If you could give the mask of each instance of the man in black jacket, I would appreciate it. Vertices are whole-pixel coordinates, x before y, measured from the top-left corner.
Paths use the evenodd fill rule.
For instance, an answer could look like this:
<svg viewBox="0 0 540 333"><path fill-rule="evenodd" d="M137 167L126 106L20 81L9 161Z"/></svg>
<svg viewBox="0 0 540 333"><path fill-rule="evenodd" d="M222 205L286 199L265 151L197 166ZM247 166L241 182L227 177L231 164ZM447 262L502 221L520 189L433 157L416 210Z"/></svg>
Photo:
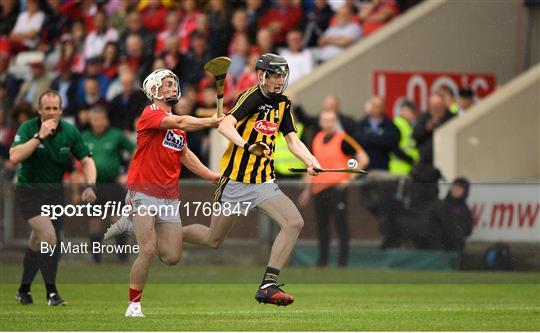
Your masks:
<svg viewBox="0 0 540 333"><path fill-rule="evenodd" d="M443 99L441 95L436 93L429 96L429 110L420 116L414 128L413 137L415 139L420 152L420 163L431 165L433 164L433 131L455 116L445 107Z"/></svg>
<svg viewBox="0 0 540 333"><path fill-rule="evenodd" d="M389 166L390 152L394 153L401 159L409 163L413 164L413 159L402 151L399 146L400 133L396 126L386 117L384 100L377 96L372 96L365 106L366 117L359 121L355 128L354 137L367 153L370 161L368 170L388 170Z"/></svg>
<svg viewBox="0 0 540 333"><path fill-rule="evenodd" d="M430 226L432 230L432 239L434 248L441 249L447 251L456 251L463 252L465 245L465 238L471 234L473 223L473 217L471 211L467 205L466 200L468 196L470 184L468 180L464 178L456 178L453 182L449 191L445 199L434 204L429 215Z"/></svg>

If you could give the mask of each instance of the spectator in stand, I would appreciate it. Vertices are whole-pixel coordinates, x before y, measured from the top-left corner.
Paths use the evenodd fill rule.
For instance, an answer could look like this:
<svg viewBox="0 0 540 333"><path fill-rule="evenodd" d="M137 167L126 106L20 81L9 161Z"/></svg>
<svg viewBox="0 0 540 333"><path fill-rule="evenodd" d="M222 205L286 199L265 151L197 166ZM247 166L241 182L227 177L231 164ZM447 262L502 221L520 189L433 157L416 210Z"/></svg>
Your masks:
<svg viewBox="0 0 540 333"><path fill-rule="evenodd" d="M233 29L232 35L230 41L228 45L228 50L226 54L232 54L236 52L235 47L236 49L236 41L240 36L247 35L249 39L249 36L247 31L248 25L248 20L246 12L244 9L237 9L233 14L231 21ZM250 39L250 42L254 42L255 40Z"/></svg>
<svg viewBox="0 0 540 333"><path fill-rule="evenodd" d="M390 152L394 153L400 158L410 163L413 163L412 158L405 154L399 147L399 140L400 136L399 131L395 125L386 117L385 110L385 104L383 99L377 96L372 96L365 106L365 110L366 116L356 125L355 137L360 144L366 151L370 160L368 170L378 170L389 171Z"/></svg>
<svg viewBox="0 0 540 333"><path fill-rule="evenodd" d="M211 58L226 54L228 54L228 46L231 39L231 15L226 0L210 0L207 7L209 26L209 38L208 36L209 51Z"/></svg>
<svg viewBox="0 0 540 333"><path fill-rule="evenodd" d="M45 13L40 8L38 0L27 0L27 7L25 11L19 13L16 23L9 36L9 39L11 43L11 48L17 51L28 50L34 49L38 46L40 33L45 19Z"/></svg>
<svg viewBox="0 0 540 333"><path fill-rule="evenodd" d="M259 28L267 28L272 32L274 46L285 46L287 32L298 28L302 19L302 10L299 3L288 0L276 0L272 6L259 21Z"/></svg>
<svg viewBox="0 0 540 333"><path fill-rule="evenodd" d="M94 30L94 16L98 10L98 5L95 0L87 0L83 1L65 1L61 6L61 11L64 15L68 17L70 21L79 21L83 22L85 31L90 31Z"/></svg>
<svg viewBox="0 0 540 333"><path fill-rule="evenodd" d="M398 116L394 118L393 122L399 131L400 135L399 147L403 150L404 153L411 157L414 161L418 161L419 157L419 153L416 147L416 143L412 137L414 127L417 117L417 108L416 104L409 100L405 100L401 103ZM410 163L400 158L393 153L390 154L389 171L395 175L407 175L411 172L413 165Z"/></svg>
<svg viewBox="0 0 540 333"><path fill-rule="evenodd" d="M353 18L353 14L350 8L344 5L338 11L335 16L335 24L331 25L322 35L318 42L320 49L318 57L320 61L325 62L336 56L345 50L349 46L358 40L362 37L362 31L358 24L354 23L352 19Z"/></svg>
<svg viewBox="0 0 540 333"><path fill-rule="evenodd" d="M303 47L303 36L301 31L297 30L292 30L287 33L287 48L280 52L280 55L284 57L287 61L290 69L289 76L289 84L291 84L302 77L312 72L315 66L315 60L311 50Z"/></svg>
<svg viewBox="0 0 540 333"><path fill-rule="evenodd" d="M271 31L268 29L262 29L257 32L257 34L256 45L253 47L252 52L256 52L261 54L270 53L275 53L275 47L273 43L273 39Z"/></svg>
<svg viewBox="0 0 540 333"><path fill-rule="evenodd" d="M234 53L228 54L231 60L231 64L229 69L229 73L233 76L234 80L236 81L242 73L246 64L247 64L251 45L250 46L249 40L246 33L243 35L238 35L236 39L235 48Z"/></svg>
<svg viewBox="0 0 540 333"><path fill-rule="evenodd" d="M62 43L68 42L72 45L65 45L68 49L72 46L72 50L68 50L68 55L71 55L71 61L73 70L79 73L84 73L86 64L84 56L82 52L83 52L86 33L83 22L81 21L74 21L71 27L71 32L68 34L64 34L61 38Z"/></svg>
<svg viewBox="0 0 540 333"><path fill-rule="evenodd" d="M70 70L79 74L81 74L84 70L85 62L81 52L77 49L74 41L71 34L65 34L61 37L60 58L57 67L59 68L63 66L69 66Z"/></svg>
<svg viewBox="0 0 540 333"><path fill-rule="evenodd" d="M98 56L102 55L105 45L109 42L116 42L118 39L118 32L113 28L108 26L108 18L106 13L102 11L98 11L94 17L94 30L90 32L85 39L84 48L83 52L85 59L89 59Z"/></svg>
<svg viewBox="0 0 540 333"><path fill-rule="evenodd" d="M208 38L210 33L209 28L208 16L206 13L202 12L196 17L195 25L195 29L192 33L198 33Z"/></svg>
<svg viewBox="0 0 540 333"><path fill-rule="evenodd" d="M144 45L144 56L152 56L154 52L155 39L154 34L144 27L140 13L136 11L132 11L128 16L128 23L127 27L120 36L119 43L120 49L120 53L124 55L128 54L128 38L133 35L138 35L141 40L141 44Z"/></svg>
<svg viewBox="0 0 540 333"><path fill-rule="evenodd" d="M258 82L257 74L255 68L256 62L260 55L260 53L252 52L249 57L248 64L244 68L243 73L239 77L236 83L235 90L235 99L241 93Z"/></svg>
<svg viewBox="0 0 540 333"><path fill-rule="evenodd" d="M191 47L189 51L186 56L186 60L185 65L181 71L184 77L184 84L194 85L196 86L201 79L205 76L205 72L203 67L210 59L207 51L207 47L206 38L202 35L198 33L194 33L191 37Z"/></svg>
<svg viewBox="0 0 540 333"><path fill-rule="evenodd" d="M319 39L327 29L329 27L331 18L334 16L334 12L330 6L327 0L315 0L314 3L315 6L313 10L305 13L303 21L301 24L301 28L304 33L304 39L303 44L310 47L314 47L318 45L318 41Z"/></svg>
<svg viewBox="0 0 540 333"><path fill-rule="evenodd" d="M128 17L129 13L132 11L135 4L132 0L119 0L115 1L108 1L105 7L105 9L109 17L109 22L110 26L114 28L120 32L125 30L127 25Z"/></svg>
<svg viewBox="0 0 540 333"><path fill-rule="evenodd" d="M127 63L136 74L136 76L139 82L143 82L145 77L150 73L153 60L153 56L148 54L144 49L148 49L149 45L144 43L143 39L140 35L136 34L130 34L126 40L126 51L125 55L121 61Z"/></svg>
<svg viewBox="0 0 540 333"><path fill-rule="evenodd" d="M114 79L118 73L118 69L120 62L120 57L118 45L116 42L108 42L105 46L102 53L103 65L102 71L105 76L110 80Z"/></svg>
<svg viewBox="0 0 540 333"><path fill-rule="evenodd" d="M19 4L17 1L9 0L0 0L0 38L7 36L11 33L17 21L19 14Z"/></svg>
<svg viewBox="0 0 540 333"><path fill-rule="evenodd" d="M353 136L355 131L356 124L355 120L351 117L344 114L341 110L341 105L340 101L338 97L334 95L327 95L323 100L322 112L326 111L330 111L335 112L338 118L338 122L337 125L339 130L345 131L348 135ZM316 127L316 131L320 130L317 122Z"/></svg>
<svg viewBox="0 0 540 333"><path fill-rule="evenodd" d="M247 0L246 3L246 11L248 22L248 34L251 41L254 42L256 39L257 34L259 30L259 21L265 14L268 9L267 3L262 0Z"/></svg>
<svg viewBox="0 0 540 333"><path fill-rule="evenodd" d="M128 132L136 130L132 126L139 110L143 108L146 103L146 99L144 94L140 90L136 88L135 80L135 76L133 72L130 68L126 68L120 72L119 77L122 89L120 94L113 99L108 106L108 117L110 120L112 126Z"/></svg>
<svg viewBox="0 0 540 333"><path fill-rule="evenodd" d="M414 128L413 135L420 152L420 164L433 165L433 133L436 129L449 120L454 116L444 105L443 97L440 94L436 93L429 96L429 110L420 116Z"/></svg>
<svg viewBox="0 0 540 333"><path fill-rule="evenodd" d="M162 31L165 27L165 19L167 15L168 10L161 1L154 1L140 1L137 8L140 12L142 19L143 25L150 31L156 34Z"/></svg>
<svg viewBox="0 0 540 333"><path fill-rule="evenodd" d="M399 15L400 11L398 6L395 0L371 0L371 1L362 5L359 15L360 21L362 25L363 32L364 36L367 36L379 29L396 16Z"/></svg>
<svg viewBox="0 0 540 333"><path fill-rule="evenodd" d="M0 52L0 81L3 85L6 91L6 95L4 101L6 109L10 109L18 93L21 82L12 74L8 72L8 68L10 59L9 55L6 50L6 52Z"/></svg>
<svg viewBox="0 0 540 333"><path fill-rule="evenodd" d="M460 177L455 179L452 184L445 199L441 201L438 200L431 206L428 214L430 226L432 231L432 236L433 248L440 249L446 251L458 251L461 255L465 248L465 239L472 233L473 221L473 215L466 202L469 192L470 184L468 180Z"/></svg>
<svg viewBox="0 0 540 333"><path fill-rule="evenodd" d="M459 109L457 113L461 116L461 115L465 114L470 107L474 104L475 95L473 90L469 88L464 88L459 91L459 97L458 101Z"/></svg>
<svg viewBox="0 0 540 333"><path fill-rule="evenodd" d="M85 90L84 86L87 78L90 77L97 79L99 84L100 97L106 97L106 93L107 93L110 82L109 78L103 74L102 68L103 60L100 56L89 59L87 60L85 75L79 80L79 84L77 96L78 104L83 104L85 99Z"/></svg>
<svg viewBox="0 0 540 333"><path fill-rule="evenodd" d="M443 85L439 90L439 92L441 95L443 99L445 106L450 112L454 114L458 113L459 109L459 105L456 100L454 91L451 87L447 85Z"/></svg>
<svg viewBox="0 0 540 333"><path fill-rule="evenodd" d="M58 67L59 73L53 81L52 80L51 88L58 92L61 97L62 102L63 114L64 119L74 123L77 109L77 90L80 77L77 73L72 71L69 62L61 62Z"/></svg>
<svg viewBox="0 0 540 333"><path fill-rule="evenodd" d="M165 29L157 35L156 43L155 48L155 54L161 54L165 47L165 42L168 38L173 37L178 37L180 32L179 31L179 21L180 23L179 13L176 11L172 11L167 14L165 21ZM177 51L180 50L179 46Z"/></svg>
<svg viewBox="0 0 540 333"><path fill-rule="evenodd" d="M162 52L159 57L164 60L165 64L165 68L172 70L174 70L184 62L184 56L180 53L179 48L179 40L177 36L170 36L165 40L165 44ZM181 74L180 72L176 73L177 74Z"/></svg>
<svg viewBox="0 0 540 333"><path fill-rule="evenodd" d="M197 26L197 17L201 14L197 6L197 2L194 0L185 0L182 4L183 13L183 17L180 23L180 48L182 53L188 52L191 46L191 37Z"/></svg>
<svg viewBox="0 0 540 333"><path fill-rule="evenodd" d="M47 0L47 5L44 9L46 13L46 16L41 35L42 44L45 44L47 52L54 50L54 46L59 42L62 35L68 31L69 25L70 23L67 17L62 14L61 9L61 0Z"/></svg>
<svg viewBox="0 0 540 333"><path fill-rule="evenodd" d="M30 67L31 75L28 79L24 81L20 88L19 92L15 100L17 103L23 101L30 103L37 111L38 107L39 97L42 92L48 90L50 86L51 82L47 75L44 65L44 60L45 56L41 53L29 63Z"/></svg>
<svg viewBox="0 0 540 333"><path fill-rule="evenodd" d="M77 126L80 130L87 129L89 125L89 110L95 107L102 107L106 108L107 104L105 99L102 95L97 77L91 76L86 78L84 82L84 98L82 102L78 105L77 112Z"/></svg>

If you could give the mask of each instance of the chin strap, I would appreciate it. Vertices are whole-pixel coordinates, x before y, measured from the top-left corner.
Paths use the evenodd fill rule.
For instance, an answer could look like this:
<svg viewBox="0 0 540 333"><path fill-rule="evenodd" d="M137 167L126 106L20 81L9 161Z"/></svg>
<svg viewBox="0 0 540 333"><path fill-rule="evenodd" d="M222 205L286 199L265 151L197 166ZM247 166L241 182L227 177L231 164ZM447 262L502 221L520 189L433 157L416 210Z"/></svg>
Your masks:
<svg viewBox="0 0 540 333"><path fill-rule="evenodd" d="M169 106L174 106L176 103L177 105L177 103L179 99L177 98L168 98L166 99L165 100L166 104L171 105Z"/></svg>

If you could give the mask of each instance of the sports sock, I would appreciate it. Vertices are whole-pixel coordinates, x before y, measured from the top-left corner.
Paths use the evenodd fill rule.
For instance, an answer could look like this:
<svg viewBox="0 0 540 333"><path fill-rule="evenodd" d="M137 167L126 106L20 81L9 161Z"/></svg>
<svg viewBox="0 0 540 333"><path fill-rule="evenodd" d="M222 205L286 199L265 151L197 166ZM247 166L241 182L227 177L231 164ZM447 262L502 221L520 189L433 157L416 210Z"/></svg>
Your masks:
<svg viewBox="0 0 540 333"><path fill-rule="evenodd" d="M40 254L37 252L35 252L29 248L27 248L24 258L23 263L23 273L20 287L18 291L22 293L26 293L30 292L30 288L33 281L39 269L40 263Z"/></svg>
<svg viewBox="0 0 540 333"><path fill-rule="evenodd" d="M141 302L143 290L140 290L129 288L129 302Z"/></svg>
<svg viewBox="0 0 540 333"><path fill-rule="evenodd" d="M92 243L92 247L93 249L93 244L94 242L102 244L101 243L103 238L103 234L100 232L91 232L89 236L90 242ZM93 260L97 263L100 263L101 261L101 253L97 252L96 253L92 253Z"/></svg>
<svg viewBox="0 0 540 333"><path fill-rule="evenodd" d="M60 255L56 250L52 256L48 253L41 254L41 264L40 268L41 272L45 285L46 289L47 297L52 293L57 293L56 284L56 278L58 267L58 263Z"/></svg>
<svg viewBox="0 0 540 333"><path fill-rule="evenodd" d="M280 271L280 270L269 266L267 267L260 286L262 286L271 283L277 283L277 279L279 275Z"/></svg>

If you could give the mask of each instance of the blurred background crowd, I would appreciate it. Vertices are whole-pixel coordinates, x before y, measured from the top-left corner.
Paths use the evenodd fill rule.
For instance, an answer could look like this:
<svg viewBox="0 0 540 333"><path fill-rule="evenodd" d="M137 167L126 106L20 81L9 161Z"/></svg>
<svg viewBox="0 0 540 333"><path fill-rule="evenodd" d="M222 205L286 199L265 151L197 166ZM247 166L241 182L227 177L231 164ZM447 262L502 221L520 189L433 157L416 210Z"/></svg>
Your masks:
<svg viewBox="0 0 540 333"><path fill-rule="evenodd" d="M136 142L135 130L138 116L149 102L140 89L143 80L154 69L167 68L179 75L182 97L174 109L175 114L205 117L214 114L216 99L214 78L203 70L203 65L213 57L227 55L232 61L225 83L225 108L231 108L240 92L257 83L255 61L261 54L269 52L280 54L287 59L290 69L290 85L353 45L377 32L383 26L422 0L118 0L114 1L94 0L0 0L0 158L3 179L14 179L16 166L9 161L9 149L20 124L36 115L38 97L46 88L60 91L63 102L63 118L78 127L94 152L98 169L108 169L113 178L100 181L122 183ZM396 176L407 176L405 183L367 184L360 189L362 204L379 220L379 230L383 237L381 248L411 246L462 252L473 223L471 213L466 204L470 183L464 177L454 180L445 199L439 200L438 182L443 176L433 165L433 133L437 128L463 115L479 98L471 88L443 86L429 95L425 111L413 100L404 99L393 119L389 118L385 100L377 95L346 108L357 110L357 117L342 112L343 104L330 90L327 96L321 96L318 110L306 110L295 96L291 96L300 139L310 148L318 132L343 131L357 142L370 159L364 167L372 174L381 173ZM297 178L287 168L299 166L288 152L284 140L277 139L275 167L280 179ZM210 141L208 131L188 134L189 147L205 164L209 163ZM321 245L318 266L327 266L329 219L318 216L318 237ZM98 137L110 130L123 133L124 139L113 151ZM343 244L340 264L346 265L349 236L345 221L338 233ZM66 173L66 182L82 182L75 163ZM90 232L100 233L97 222ZM329 209L337 212L342 201ZM183 170L182 177L190 177L188 170ZM329 112L335 116L322 122Z"/></svg>

